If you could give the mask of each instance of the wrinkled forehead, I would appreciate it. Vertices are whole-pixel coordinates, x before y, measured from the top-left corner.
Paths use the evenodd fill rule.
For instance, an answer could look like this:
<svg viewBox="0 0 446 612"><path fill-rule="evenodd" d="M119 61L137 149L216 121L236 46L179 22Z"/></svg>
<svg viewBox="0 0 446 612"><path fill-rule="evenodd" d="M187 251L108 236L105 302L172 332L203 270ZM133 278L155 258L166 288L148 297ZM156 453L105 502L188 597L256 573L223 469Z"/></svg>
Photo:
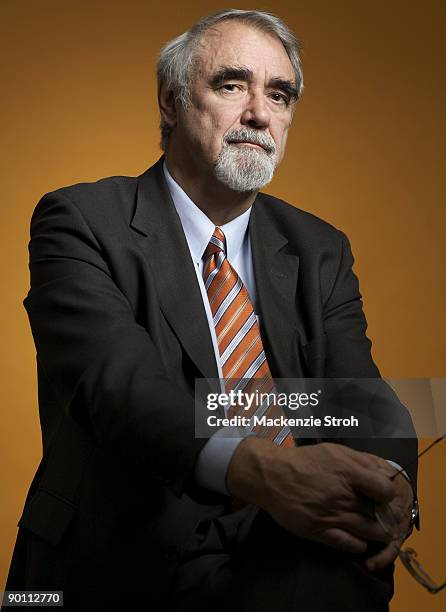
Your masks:
<svg viewBox="0 0 446 612"><path fill-rule="evenodd" d="M255 76L273 76L295 81L295 75L293 67L286 51L281 41L274 35L247 24L235 21L227 21L208 29L200 39L195 56L195 76L204 78L208 77L225 66L242 66L252 71Z"/></svg>

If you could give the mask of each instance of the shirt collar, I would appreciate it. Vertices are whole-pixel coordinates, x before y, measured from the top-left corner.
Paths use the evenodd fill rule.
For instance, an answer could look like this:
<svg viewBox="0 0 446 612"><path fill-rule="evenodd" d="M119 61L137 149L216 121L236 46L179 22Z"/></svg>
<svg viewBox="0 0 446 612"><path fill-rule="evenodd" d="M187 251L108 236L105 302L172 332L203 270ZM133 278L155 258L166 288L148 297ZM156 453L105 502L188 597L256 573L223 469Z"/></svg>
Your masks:
<svg viewBox="0 0 446 612"><path fill-rule="evenodd" d="M214 223L194 203L176 181L172 177L167 168L166 161L163 165L164 173L171 196L180 219L193 258L196 263L200 262L215 228ZM234 261L239 253L247 234L247 230L252 206L249 209L234 219L219 227L225 233L227 248L227 257L229 261Z"/></svg>

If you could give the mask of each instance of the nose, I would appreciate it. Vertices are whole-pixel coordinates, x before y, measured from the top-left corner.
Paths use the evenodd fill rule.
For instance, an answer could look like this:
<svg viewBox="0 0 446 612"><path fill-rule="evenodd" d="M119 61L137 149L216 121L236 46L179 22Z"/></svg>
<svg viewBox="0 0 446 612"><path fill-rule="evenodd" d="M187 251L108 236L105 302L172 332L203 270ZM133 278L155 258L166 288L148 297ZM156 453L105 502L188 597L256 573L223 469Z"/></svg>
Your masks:
<svg viewBox="0 0 446 612"><path fill-rule="evenodd" d="M241 124L258 129L264 129L268 127L270 123L270 112L268 108L266 99L264 95L256 92L253 92L246 100L241 117Z"/></svg>

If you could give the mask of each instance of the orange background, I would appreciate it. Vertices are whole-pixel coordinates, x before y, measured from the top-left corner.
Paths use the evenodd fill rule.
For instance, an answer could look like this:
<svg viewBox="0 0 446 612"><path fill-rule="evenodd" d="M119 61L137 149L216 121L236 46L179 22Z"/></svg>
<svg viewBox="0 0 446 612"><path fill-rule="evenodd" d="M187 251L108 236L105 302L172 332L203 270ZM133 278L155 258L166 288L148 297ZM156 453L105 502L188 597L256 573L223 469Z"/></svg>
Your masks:
<svg viewBox="0 0 446 612"><path fill-rule="evenodd" d="M446 377L444 316L446 311L445 255L445 55L444 32L446 5L441 1L340 0L283 2L262 2L258 7L275 12L289 23L304 43L303 59L306 88L294 120L285 161L268 191L320 216L346 231L352 243L376 360L386 377ZM138 174L158 159L158 125L154 65L159 46L189 27L201 15L223 7L220 3L195 1L189 5L173 0L156 7L143 0L63 0L3 0L0 5L3 160L1 184L3 196L1 239L3 341L1 345L2 402L0 552L0 590L3 586L23 501L41 452L38 418L34 345L22 301L28 289L27 247L31 212L42 194L60 186L116 174ZM420 493L423 529L410 540L436 580L446 580L446 559L444 470L446 443L421 460ZM446 593L431 597L398 566L393 611L444 610Z"/></svg>

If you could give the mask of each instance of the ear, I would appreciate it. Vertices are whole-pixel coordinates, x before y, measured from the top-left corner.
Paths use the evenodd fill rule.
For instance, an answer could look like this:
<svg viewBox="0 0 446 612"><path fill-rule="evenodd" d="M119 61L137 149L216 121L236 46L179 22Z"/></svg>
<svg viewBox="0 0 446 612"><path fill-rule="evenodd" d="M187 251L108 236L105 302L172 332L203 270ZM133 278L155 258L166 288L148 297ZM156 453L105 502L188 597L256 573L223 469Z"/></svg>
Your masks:
<svg viewBox="0 0 446 612"><path fill-rule="evenodd" d="M158 101L160 112L161 117L164 123L171 127L171 128L175 126L177 121L177 113L174 94L173 95L173 91L167 89L163 83L158 90Z"/></svg>

